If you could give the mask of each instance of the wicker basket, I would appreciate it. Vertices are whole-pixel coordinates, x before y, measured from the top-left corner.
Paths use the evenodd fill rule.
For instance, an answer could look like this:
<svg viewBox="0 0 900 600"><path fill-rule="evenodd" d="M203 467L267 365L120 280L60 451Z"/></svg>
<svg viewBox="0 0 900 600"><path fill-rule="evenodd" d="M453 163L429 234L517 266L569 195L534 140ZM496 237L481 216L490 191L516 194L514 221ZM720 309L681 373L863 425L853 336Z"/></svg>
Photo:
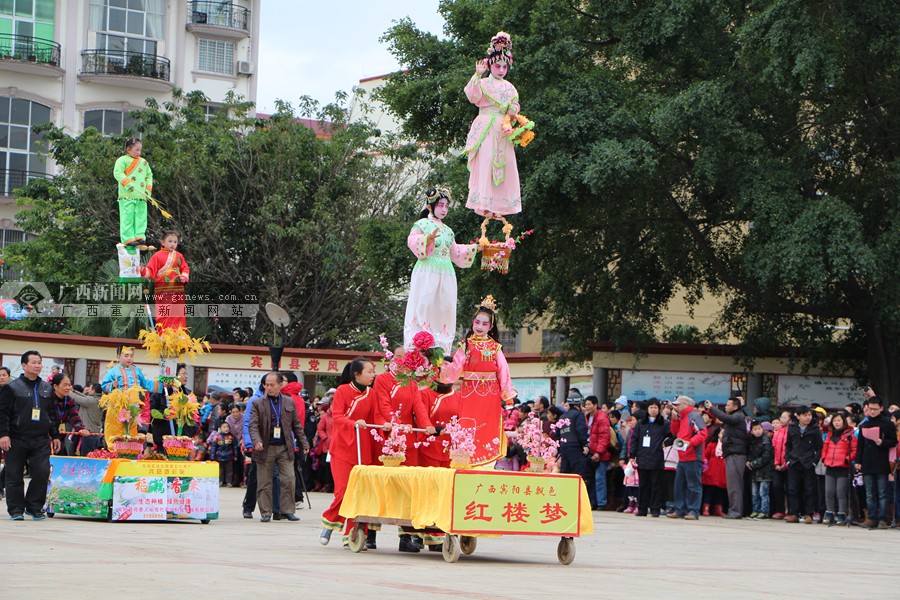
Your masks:
<svg viewBox="0 0 900 600"><path fill-rule="evenodd" d="M396 455L390 456L386 455L379 456L380 463L381 461L385 467L398 467L405 461L406 457L405 455Z"/></svg>

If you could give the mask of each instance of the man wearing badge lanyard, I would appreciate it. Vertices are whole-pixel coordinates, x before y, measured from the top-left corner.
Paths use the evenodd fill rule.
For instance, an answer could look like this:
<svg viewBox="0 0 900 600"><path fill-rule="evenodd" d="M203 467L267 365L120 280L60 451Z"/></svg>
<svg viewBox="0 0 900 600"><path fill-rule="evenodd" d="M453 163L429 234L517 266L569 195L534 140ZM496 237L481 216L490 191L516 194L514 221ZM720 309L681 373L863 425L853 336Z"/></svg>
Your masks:
<svg viewBox="0 0 900 600"><path fill-rule="evenodd" d="M11 520L23 520L26 513L36 520L47 518L43 512L50 473L50 451L59 452L60 440L55 437L58 431L59 423L54 407L52 386L40 379L42 367L42 356L36 351L28 351L21 356L23 374L17 379L0 389L0 448L7 453L7 509ZM31 480L26 494L24 484L24 469L27 463L31 476Z"/></svg>
<svg viewBox="0 0 900 600"><path fill-rule="evenodd" d="M253 457L256 462L257 472L257 499L260 509L262 522L268 522L272 519L273 472L277 463L280 476L280 509L282 518L291 521L300 520L294 513L295 506L294 491L294 439L304 435L297 410L292 399L280 393L285 380L283 374L274 372L264 376L264 395L252 403L249 427L249 433L253 447Z"/></svg>

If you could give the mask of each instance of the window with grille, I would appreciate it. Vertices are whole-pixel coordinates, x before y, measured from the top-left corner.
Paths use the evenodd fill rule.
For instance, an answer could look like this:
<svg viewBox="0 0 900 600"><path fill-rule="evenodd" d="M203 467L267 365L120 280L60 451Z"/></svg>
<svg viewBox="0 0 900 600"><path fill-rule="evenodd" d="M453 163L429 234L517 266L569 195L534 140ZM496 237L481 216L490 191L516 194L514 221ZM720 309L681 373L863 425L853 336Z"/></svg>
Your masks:
<svg viewBox="0 0 900 600"><path fill-rule="evenodd" d="M35 239L37 236L17 230L5 229L0 229L0 249L4 248L12 244L28 241ZM17 280L22 278L23 274L21 270L17 269L13 266L3 263L0 267L0 278L7 280Z"/></svg>
<svg viewBox="0 0 900 600"><path fill-rule="evenodd" d="M12 190L24 186L31 177L44 175L47 171L46 158L41 153L41 148L38 141L44 136L36 134L31 130L32 126L50 122L51 111L49 107L23 98L0 96L0 196L11 195Z"/></svg>
<svg viewBox="0 0 900 600"><path fill-rule="evenodd" d="M97 129L102 135L120 135L133 128L133 120L129 112L125 111L111 110L102 109L100 110L90 110L85 112L84 121L84 128L93 127Z"/></svg>
<svg viewBox="0 0 900 600"><path fill-rule="evenodd" d="M501 329L499 332L499 343L502 344L504 352L508 353L515 352L519 352L518 337L518 330L509 330Z"/></svg>
<svg viewBox="0 0 900 600"><path fill-rule="evenodd" d="M234 56L235 44L232 42L226 42L217 40L203 39L199 39L199 53L198 70L208 72L226 75L233 75L234 69Z"/></svg>

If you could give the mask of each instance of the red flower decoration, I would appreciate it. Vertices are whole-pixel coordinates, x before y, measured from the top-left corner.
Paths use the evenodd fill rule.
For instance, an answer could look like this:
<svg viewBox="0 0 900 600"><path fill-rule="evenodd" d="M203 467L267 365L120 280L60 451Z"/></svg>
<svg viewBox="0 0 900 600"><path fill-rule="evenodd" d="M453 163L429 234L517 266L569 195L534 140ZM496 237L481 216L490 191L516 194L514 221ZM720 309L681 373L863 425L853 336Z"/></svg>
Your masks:
<svg viewBox="0 0 900 600"><path fill-rule="evenodd" d="M409 370L414 371L425 368L430 364L426 357L421 354L418 350L412 350L405 354L402 360L402 365Z"/></svg>
<svg viewBox="0 0 900 600"><path fill-rule="evenodd" d="M422 351L427 350L433 346L435 341L433 335L426 331L419 331L413 338L413 344L417 350Z"/></svg>

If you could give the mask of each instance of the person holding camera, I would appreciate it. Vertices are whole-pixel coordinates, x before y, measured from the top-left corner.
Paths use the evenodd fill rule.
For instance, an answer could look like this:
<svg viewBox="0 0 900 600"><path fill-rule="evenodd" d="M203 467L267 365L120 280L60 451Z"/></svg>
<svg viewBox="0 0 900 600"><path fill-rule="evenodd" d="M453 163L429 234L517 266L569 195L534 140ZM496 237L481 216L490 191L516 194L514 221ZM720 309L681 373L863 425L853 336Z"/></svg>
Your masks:
<svg viewBox="0 0 900 600"><path fill-rule="evenodd" d="M711 415L723 423L722 434L722 454L725 460L728 501L729 509L724 518L729 519L741 519L743 515L744 481L747 459L747 448L748 444L746 420L742 407L743 403L743 398L739 396L732 396L726 403L724 412L712 404L709 400L705 401L705 406Z"/></svg>
<svg viewBox="0 0 900 600"><path fill-rule="evenodd" d="M695 402L691 397L681 395L673 401L674 409L670 430L675 439L673 445L678 452L679 461L676 470L674 496L675 511L665 515L669 518L683 518L689 520L698 520L702 501L702 485L701 481L703 449L707 434L706 425L699 413L694 409Z"/></svg>

